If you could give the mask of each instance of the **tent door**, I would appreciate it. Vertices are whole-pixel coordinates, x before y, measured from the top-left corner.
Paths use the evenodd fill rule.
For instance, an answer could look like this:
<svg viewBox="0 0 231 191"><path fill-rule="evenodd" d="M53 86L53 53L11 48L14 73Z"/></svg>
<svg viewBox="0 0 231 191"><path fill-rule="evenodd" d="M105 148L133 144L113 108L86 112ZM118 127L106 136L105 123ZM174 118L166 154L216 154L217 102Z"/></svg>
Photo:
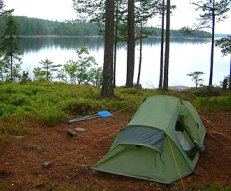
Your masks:
<svg viewBox="0 0 231 191"><path fill-rule="evenodd" d="M187 133L185 129L183 118L184 117L179 115L175 125L175 134L182 148L185 152L189 158L193 159L196 153L196 149L194 144L193 142Z"/></svg>

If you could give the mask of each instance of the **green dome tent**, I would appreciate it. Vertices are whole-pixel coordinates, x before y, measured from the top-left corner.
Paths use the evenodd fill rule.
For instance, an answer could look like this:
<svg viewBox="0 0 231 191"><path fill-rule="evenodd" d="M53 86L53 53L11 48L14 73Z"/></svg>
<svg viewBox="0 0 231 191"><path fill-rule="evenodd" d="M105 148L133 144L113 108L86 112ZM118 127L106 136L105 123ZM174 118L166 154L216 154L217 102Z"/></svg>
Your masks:
<svg viewBox="0 0 231 191"><path fill-rule="evenodd" d="M143 179L169 184L186 176L192 173L196 165L200 152L204 150L203 141L204 143L205 129L197 112L190 102L184 101L178 98L170 96L153 96L146 99L141 105L133 116L129 123L122 129L115 139L108 152L96 165L92 167L94 170Z"/></svg>

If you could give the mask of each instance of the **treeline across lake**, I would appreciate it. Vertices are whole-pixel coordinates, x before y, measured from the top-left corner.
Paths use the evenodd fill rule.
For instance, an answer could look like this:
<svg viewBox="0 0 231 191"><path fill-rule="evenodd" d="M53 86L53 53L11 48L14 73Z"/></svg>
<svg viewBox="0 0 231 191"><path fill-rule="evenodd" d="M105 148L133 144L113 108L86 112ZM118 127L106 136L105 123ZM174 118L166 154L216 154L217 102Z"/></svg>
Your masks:
<svg viewBox="0 0 231 191"><path fill-rule="evenodd" d="M49 35L66 36L100 36L102 35L101 30L97 25L98 24L90 23L82 23L71 21L62 22L45 20L43 19L34 18L30 18L22 16L15 16L14 18L18 25L18 35L21 36L45 36ZM171 32L171 36L176 37L189 37L206 38L210 37L211 34L207 32L203 31L194 31L191 33L185 33L181 30L172 30ZM145 30L149 31L149 34L151 34L151 36L160 36L161 34L161 29L156 27L145 27ZM7 17L0 17L0 35L2 34L5 29Z"/></svg>
<svg viewBox="0 0 231 191"><path fill-rule="evenodd" d="M99 28L96 24L90 23L84 23L70 22L72 21L66 22L51 21L47 20L34 18L30 18L22 16L15 16L14 18L18 26L18 30L17 31L19 36L43 36L48 35L69 36L93 36L97 35L98 36L100 32ZM0 34L2 34L5 28L5 24L7 19L7 17L0 17Z"/></svg>

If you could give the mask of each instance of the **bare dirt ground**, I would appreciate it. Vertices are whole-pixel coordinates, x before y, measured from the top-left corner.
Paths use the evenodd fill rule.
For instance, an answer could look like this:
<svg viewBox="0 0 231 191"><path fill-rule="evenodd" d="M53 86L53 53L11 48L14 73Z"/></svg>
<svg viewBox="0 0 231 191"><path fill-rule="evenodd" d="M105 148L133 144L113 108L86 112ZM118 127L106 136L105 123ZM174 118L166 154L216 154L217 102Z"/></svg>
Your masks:
<svg viewBox="0 0 231 191"><path fill-rule="evenodd" d="M0 148L0 191L49 190L70 190L111 191L166 190L169 188L178 187L181 191L183 186L192 189L202 184L208 185L211 184L218 184L222 186L231 185L231 113L224 112L222 113L212 113L203 115L203 120L209 135L205 137L206 152L201 155L195 170L194 174L187 177L167 187L158 183L104 173L96 172L90 169L101 157L105 155L118 131L125 125L130 118L132 114L117 114L110 118L100 119L96 119L89 121L76 123L72 125L63 124L53 127L47 127L30 124L30 128L34 131L22 137L15 138L13 142ZM78 127L86 128L86 132L78 132L77 135L72 137L67 134L68 129ZM43 162L49 162L49 168L42 167ZM205 119L211 121L206 123Z"/></svg>

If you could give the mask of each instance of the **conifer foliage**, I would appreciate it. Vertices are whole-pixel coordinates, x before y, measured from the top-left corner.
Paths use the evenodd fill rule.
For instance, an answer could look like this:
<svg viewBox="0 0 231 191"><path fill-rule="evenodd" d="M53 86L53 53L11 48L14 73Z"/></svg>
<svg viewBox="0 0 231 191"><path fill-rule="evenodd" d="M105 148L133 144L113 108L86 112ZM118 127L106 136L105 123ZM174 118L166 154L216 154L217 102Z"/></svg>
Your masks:
<svg viewBox="0 0 231 191"><path fill-rule="evenodd" d="M9 81L14 82L19 80L20 79L20 75L19 73L21 69L21 57L20 50L18 44L19 36L18 38L17 27L18 27L16 22L15 21L13 16L8 16L5 30L1 38L0 50L2 54L2 59L1 63L0 68L2 72L2 79L5 81Z"/></svg>

